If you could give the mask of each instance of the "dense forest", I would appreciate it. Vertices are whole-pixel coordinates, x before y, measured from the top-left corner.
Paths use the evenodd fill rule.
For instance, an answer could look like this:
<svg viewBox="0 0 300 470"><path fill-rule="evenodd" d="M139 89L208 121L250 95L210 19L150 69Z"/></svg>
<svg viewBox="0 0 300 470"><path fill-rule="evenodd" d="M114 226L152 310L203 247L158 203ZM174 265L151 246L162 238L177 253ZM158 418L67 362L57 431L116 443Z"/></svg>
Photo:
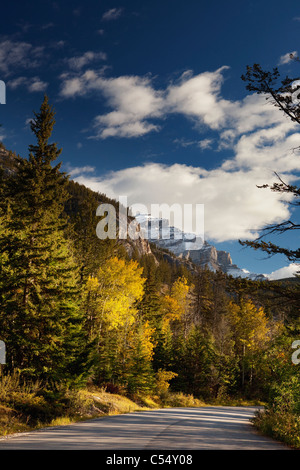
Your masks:
<svg viewBox="0 0 300 470"><path fill-rule="evenodd" d="M29 156L25 158L6 151L2 143L3 156L0 179L0 338L6 344L6 364L2 366L2 381L17 371L22 382L39 382L39 394L49 400L64 390L81 389L92 384L133 398L145 395L163 398L171 391L184 393L207 402L226 403L238 398L267 404L269 411L289 420L300 443L300 399L299 366L292 361L292 343L300 337L299 308L299 284L297 280L255 282L245 279L235 279L221 272L184 264L156 246L148 244L146 250L138 243L121 240L100 240L96 234L97 223L96 208L104 201L118 206L116 202L73 181L61 170L60 151L55 143L50 143L56 115L46 95L40 109L34 116L31 127L35 142L29 146Z"/></svg>

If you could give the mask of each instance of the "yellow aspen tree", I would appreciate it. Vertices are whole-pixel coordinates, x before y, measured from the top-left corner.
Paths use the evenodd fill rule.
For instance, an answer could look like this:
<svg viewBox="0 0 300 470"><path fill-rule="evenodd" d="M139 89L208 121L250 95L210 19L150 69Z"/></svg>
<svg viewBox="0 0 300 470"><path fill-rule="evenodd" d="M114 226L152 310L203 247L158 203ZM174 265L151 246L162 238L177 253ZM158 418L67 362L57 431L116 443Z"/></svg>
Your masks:
<svg viewBox="0 0 300 470"><path fill-rule="evenodd" d="M100 267L96 277L88 279L86 290L86 310L88 314L92 315L93 322L101 329L104 323L109 330L125 326L129 326L133 324L136 318L137 310L135 303L141 300L144 292L143 288L145 280L142 276L142 268L139 268L136 261L128 261L114 257Z"/></svg>
<svg viewBox="0 0 300 470"><path fill-rule="evenodd" d="M96 277L90 277L87 282L85 292L86 329L91 338L95 343L95 351L98 356L98 362L99 374L113 380L117 380L125 367L128 334L136 321L138 313L138 303L143 297L145 279L142 276L142 270L136 261L128 261L121 258L113 257L99 268Z"/></svg>
<svg viewBox="0 0 300 470"><path fill-rule="evenodd" d="M170 294L164 296L163 304L163 308L165 321L169 322L173 326L180 324L184 325L184 330L186 335L187 329L188 317L191 306L190 292L193 286L189 286L186 277L179 277L172 285Z"/></svg>
<svg viewBox="0 0 300 470"><path fill-rule="evenodd" d="M253 366L254 368L255 360L261 351L263 351L269 341L269 336L270 328L268 319L262 307L258 308L249 300L243 300L239 305L232 302L229 305L228 317L231 326L237 354L241 358L242 368L242 383L244 386L245 378L245 372L246 362L250 363L250 381L252 380Z"/></svg>

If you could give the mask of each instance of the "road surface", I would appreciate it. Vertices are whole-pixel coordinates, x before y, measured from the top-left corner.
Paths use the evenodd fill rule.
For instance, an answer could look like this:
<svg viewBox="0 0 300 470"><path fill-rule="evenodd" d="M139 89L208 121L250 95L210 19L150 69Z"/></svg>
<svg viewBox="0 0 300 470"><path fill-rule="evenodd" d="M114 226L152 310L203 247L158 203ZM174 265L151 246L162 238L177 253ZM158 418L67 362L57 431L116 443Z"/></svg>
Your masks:
<svg viewBox="0 0 300 470"><path fill-rule="evenodd" d="M24 434L20 434L0 440L0 450L8 449L15 450L149 450L237 450L287 450L287 447L257 433L250 421L254 414L256 408L248 407L215 407L185 408L171 408L104 417L70 425L49 428Z"/></svg>

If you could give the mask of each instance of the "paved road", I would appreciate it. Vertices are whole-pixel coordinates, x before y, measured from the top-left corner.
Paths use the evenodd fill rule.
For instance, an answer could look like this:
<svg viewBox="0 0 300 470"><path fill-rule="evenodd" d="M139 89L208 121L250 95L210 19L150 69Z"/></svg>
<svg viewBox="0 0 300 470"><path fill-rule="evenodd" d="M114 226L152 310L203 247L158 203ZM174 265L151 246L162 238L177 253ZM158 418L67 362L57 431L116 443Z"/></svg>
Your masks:
<svg viewBox="0 0 300 470"><path fill-rule="evenodd" d="M105 417L75 424L40 430L0 440L0 450L8 449L61 450L93 450L97 449L110 450L149 450L153 449L176 450L280 450L288 448L268 438L260 436L255 430L249 420L253 415L256 408L248 407L202 407L200 408L172 408Z"/></svg>

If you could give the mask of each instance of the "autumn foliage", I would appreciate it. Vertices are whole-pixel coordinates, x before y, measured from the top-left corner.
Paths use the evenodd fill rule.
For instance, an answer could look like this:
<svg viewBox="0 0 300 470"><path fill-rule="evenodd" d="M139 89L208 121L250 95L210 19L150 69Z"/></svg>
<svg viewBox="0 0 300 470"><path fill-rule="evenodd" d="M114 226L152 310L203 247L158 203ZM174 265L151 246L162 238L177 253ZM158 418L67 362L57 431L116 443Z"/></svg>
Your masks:
<svg viewBox="0 0 300 470"><path fill-rule="evenodd" d="M264 401L272 399L279 406L283 405L282 391L278 391L278 383L294 384L299 374L297 367L291 365L291 342L299 332L296 303L288 302L294 287L273 289L273 284L231 278L223 273L195 266L189 270L183 263L167 262L162 252L143 254L134 249L129 250L117 240L99 240L96 235L96 207L109 199L69 180L54 163L60 152L55 145L48 143L54 123L54 114L46 97L31 129L37 138L37 145L31 146L28 160L18 157L15 171L9 176L1 175L0 234L0 338L7 344L7 362L2 372L8 374L18 371L20 380L39 380L47 393L92 384L133 397L150 395L166 401L171 392L181 393L211 402L223 403L240 397Z"/></svg>

